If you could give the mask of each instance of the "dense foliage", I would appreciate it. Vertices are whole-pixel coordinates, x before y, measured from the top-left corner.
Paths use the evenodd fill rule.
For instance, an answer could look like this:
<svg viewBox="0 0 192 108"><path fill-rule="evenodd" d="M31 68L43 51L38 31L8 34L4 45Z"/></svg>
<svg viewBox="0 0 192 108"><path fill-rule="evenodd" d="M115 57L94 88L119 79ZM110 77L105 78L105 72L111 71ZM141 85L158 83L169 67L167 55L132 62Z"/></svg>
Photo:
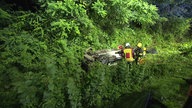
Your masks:
<svg viewBox="0 0 192 108"><path fill-rule="evenodd" d="M191 18L185 17L167 17L158 14L158 8L144 0L53 0L34 0L32 3L34 7L30 8L22 7L30 4L18 5L17 1L10 2L1 1L0 14L0 92L0 107L5 108L60 108L71 108L113 107L116 101L122 94L145 90L153 90L155 95L161 96L161 102L172 108L180 108L184 103L186 98L187 86L184 81L173 76L177 76L192 77L192 46L190 41L191 37ZM140 42L145 46L150 48L155 46L158 50L158 54L154 55L150 54L145 57L145 64L141 65L133 65L131 71L124 60L118 62L118 65L112 66L104 65L98 62L90 64L87 72L82 69L83 54L87 48L91 46L95 50L106 48L116 48L119 44L123 44L128 41L133 46Z"/></svg>

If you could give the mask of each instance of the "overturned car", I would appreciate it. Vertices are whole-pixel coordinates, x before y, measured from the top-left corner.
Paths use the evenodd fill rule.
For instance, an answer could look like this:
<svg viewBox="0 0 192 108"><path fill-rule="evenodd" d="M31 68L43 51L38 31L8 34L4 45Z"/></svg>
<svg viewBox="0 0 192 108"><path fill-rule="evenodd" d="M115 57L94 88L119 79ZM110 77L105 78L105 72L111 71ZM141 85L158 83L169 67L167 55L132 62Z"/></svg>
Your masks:
<svg viewBox="0 0 192 108"><path fill-rule="evenodd" d="M94 52L93 52L91 48L89 48L86 52L84 56L84 58L86 61L87 62L91 63L90 62L98 61L104 64L109 64L114 63L114 62L122 59L123 58L122 55L122 50L118 49L108 49L98 50Z"/></svg>

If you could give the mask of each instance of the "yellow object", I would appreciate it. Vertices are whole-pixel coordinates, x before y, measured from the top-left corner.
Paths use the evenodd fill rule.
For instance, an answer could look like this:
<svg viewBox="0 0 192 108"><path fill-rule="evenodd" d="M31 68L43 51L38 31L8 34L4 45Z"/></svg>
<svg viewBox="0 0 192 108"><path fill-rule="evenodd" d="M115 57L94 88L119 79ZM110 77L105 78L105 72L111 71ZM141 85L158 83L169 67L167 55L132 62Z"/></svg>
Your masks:
<svg viewBox="0 0 192 108"><path fill-rule="evenodd" d="M138 43L137 45L140 49L142 47L142 43Z"/></svg>
<svg viewBox="0 0 192 108"><path fill-rule="evenodd" d="M146 47L144 47L143 50L143 56L147 55L146 54Z"/></svg>
<svg viewBox="0 0 192 108"><path fill-rule="evenodd" d="M133 49L129 48L128 49L124 49L124 53L126 61L131 62L135 61L134 60L133 56L132 52L133 54Z"/></svg>
<svg viewBox="0 0 192 108"><path fill-rule="evenodd" d="M144 64L145 61L142 57L139 61L139 64Z"/></svg>

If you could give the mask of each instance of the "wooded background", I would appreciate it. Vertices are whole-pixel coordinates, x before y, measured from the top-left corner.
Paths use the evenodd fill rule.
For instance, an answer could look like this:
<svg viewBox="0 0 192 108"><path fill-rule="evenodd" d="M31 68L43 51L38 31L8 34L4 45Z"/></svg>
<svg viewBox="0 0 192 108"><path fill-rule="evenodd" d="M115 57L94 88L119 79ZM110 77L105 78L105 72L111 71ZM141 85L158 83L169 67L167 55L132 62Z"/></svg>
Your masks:
<svg viewBox="0 0 192 108"><path fill-rule="evenodd" d="M4 108L91 108L96 107L111 108L122 94L145 90L153 90L154 94L159 96L159 100L170 108L181 108L186 100L188 85L182 80L173 76L180 76L189 78L192 77L192 41L191 43L192 35L192 0L1 0L0 5L0 98L0 107ZM157 48L158 54L152 55L150 54L146 56L144 64L135 66L129 71L124 59L115 66L108 66L97 62L90 64L88 72L84 72L81 65L86 48L91 47L95 50L104 49L116 49L119 44L123 45L128 41L134 48L138 42L142 42L143 46L150 48Z"/></svg>

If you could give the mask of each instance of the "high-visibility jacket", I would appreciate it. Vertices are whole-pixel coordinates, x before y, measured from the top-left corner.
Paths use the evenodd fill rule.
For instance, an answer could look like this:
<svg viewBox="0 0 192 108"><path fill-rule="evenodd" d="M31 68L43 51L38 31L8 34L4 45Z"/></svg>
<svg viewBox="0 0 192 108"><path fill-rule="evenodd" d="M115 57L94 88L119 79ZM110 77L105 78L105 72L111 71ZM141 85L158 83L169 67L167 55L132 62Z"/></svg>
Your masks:
<svg viewBox="0 0 192 108"><path fill-rule="evenodd" d="M124 52L123 50L126 61L130 62L134 61L133 54L133 49L131 48L126 48L125 50L124 48Z"/></svg>

